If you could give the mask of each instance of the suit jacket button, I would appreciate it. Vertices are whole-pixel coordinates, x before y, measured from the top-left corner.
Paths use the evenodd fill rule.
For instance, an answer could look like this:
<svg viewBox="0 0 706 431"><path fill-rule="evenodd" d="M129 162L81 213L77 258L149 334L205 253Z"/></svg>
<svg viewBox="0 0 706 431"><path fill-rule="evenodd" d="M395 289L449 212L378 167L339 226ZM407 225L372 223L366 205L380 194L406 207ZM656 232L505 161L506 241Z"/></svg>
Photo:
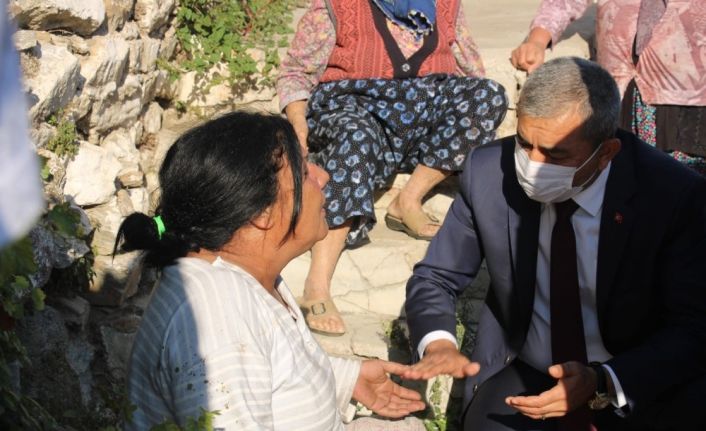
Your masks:
<svg viewBox="0 0 706 431"><path fill-rule="evenodd" d="M506 365L510 363L512 359L511 355L508 355L505 359L505 363Z"/></svg>
<svg viewBox="0 0 706 431"><path fill-rule="evenodd" d="M476 393L478 389L478 385L476 384L474 384L472 389L474 394L475 393Z"/></svg>

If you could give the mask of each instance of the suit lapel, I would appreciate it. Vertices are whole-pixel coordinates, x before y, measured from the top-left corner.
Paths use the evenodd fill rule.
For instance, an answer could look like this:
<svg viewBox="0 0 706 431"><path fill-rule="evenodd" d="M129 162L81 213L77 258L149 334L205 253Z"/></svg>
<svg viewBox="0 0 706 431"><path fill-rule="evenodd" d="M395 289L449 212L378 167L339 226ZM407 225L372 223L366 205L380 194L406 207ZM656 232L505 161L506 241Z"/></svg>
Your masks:
<svg viewBox="0 0 706 431"><path fill-rule="evenodd" d="M516 330L511 332L524 338L529 321L532 313L536 280L536 267L541 204L528 198L519 184L516 175L514 164L514 139L510 145L504 145L503 158L504 181L503 190L508 206L507 222L509 247L514 286L514 302L511 306L511 321L517 325Z"/></svg>
<svg viewBox="0 0 706 431"><path fill-rule="evenodd" d="M629 235L635 220L635 211L629 201L636 191L637 187L634 162L634 143L630 136L618 134L622 142L622 149L613 160L610 174L607 181L602 210L597 259L596 290L597 311L599 323L602 331L602 317L609 302L610 294L614 284L614 280L622 259Z"/></svg>

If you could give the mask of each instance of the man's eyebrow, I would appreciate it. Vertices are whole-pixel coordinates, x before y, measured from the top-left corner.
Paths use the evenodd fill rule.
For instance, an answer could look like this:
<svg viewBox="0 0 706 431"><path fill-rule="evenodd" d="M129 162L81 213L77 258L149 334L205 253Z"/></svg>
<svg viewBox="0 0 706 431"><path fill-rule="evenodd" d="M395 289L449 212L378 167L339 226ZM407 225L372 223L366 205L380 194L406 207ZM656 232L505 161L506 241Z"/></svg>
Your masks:
<svg viewBox="0 0 706 431"><path fill-rule="evenodd" d="M539 148L550 155L555 156L560 156L568 154L568 152L565 148L561 147L556 147L549 148L539 143ZM517 140L521 146L532 146L521 134L517 129L516 134Z"/></svg>
<svg viewBox="0 0 706 431"><path fill-rule="evenodd" d="M540 144L539 146L547 153L553 156L561 155L565 155L569 153L567 150L562 147L559 147L555 146L551 148L549 148L545 147Z"/></svg>
<svg viewBox="0 0 706 431"><path fill-rule="evenodd" d="M519 131L518 129L516 132L517 141L521 144L519 145L530 145L528 141L523 137Z"/></svg>

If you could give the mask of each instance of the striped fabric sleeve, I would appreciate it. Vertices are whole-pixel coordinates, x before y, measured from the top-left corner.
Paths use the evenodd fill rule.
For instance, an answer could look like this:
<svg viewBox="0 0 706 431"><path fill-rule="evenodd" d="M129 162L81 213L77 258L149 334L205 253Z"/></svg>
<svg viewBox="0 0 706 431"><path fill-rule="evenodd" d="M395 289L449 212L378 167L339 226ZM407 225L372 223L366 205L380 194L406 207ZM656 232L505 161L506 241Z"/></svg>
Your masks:
<svg viewBox="0 0 706 431"><path fill-rule="evenodd" d="M341 358L333 356L329 356L330 361L336 382L336 394L337 406L342 415L345 414L347 407L351 400L354 388L357 381L360 370L361 364L360 360Z"/></svg>

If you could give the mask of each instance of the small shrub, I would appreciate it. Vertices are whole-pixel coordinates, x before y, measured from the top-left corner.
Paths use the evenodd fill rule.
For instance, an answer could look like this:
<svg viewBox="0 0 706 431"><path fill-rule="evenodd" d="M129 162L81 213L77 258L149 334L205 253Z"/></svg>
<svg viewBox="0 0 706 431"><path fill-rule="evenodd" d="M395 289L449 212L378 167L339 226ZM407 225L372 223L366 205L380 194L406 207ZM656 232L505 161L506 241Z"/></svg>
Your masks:
<svg viewBox="0 0 706 431"><path fill-rule="evenodd" d="M177 36L182 52L172 63L160 62L161 67L167 71L172 79L185 72L197 71L197 78L203 78L205 73L220 65L208 80L197 79L197 90L206 93L211 86L223 83L229 84L236 94L241 94L248 90L273 85L271 73L279 64L278 48L286 47L287 41L284 35L292 32L290 26L296 0L181 0L177 12ZM262 65L252 55L253 49L263 52Z"/></svg>
<svg viewBox="0 0 706 431"><path fill-rule="evenodd" d="M61 112L56 115L52 115L47 122L58 129L52 138L47 143L47 148L59 156L66 156L73 157L78 153L79 144L78 146L76 127L74 123L63 117Z"/></svg>

